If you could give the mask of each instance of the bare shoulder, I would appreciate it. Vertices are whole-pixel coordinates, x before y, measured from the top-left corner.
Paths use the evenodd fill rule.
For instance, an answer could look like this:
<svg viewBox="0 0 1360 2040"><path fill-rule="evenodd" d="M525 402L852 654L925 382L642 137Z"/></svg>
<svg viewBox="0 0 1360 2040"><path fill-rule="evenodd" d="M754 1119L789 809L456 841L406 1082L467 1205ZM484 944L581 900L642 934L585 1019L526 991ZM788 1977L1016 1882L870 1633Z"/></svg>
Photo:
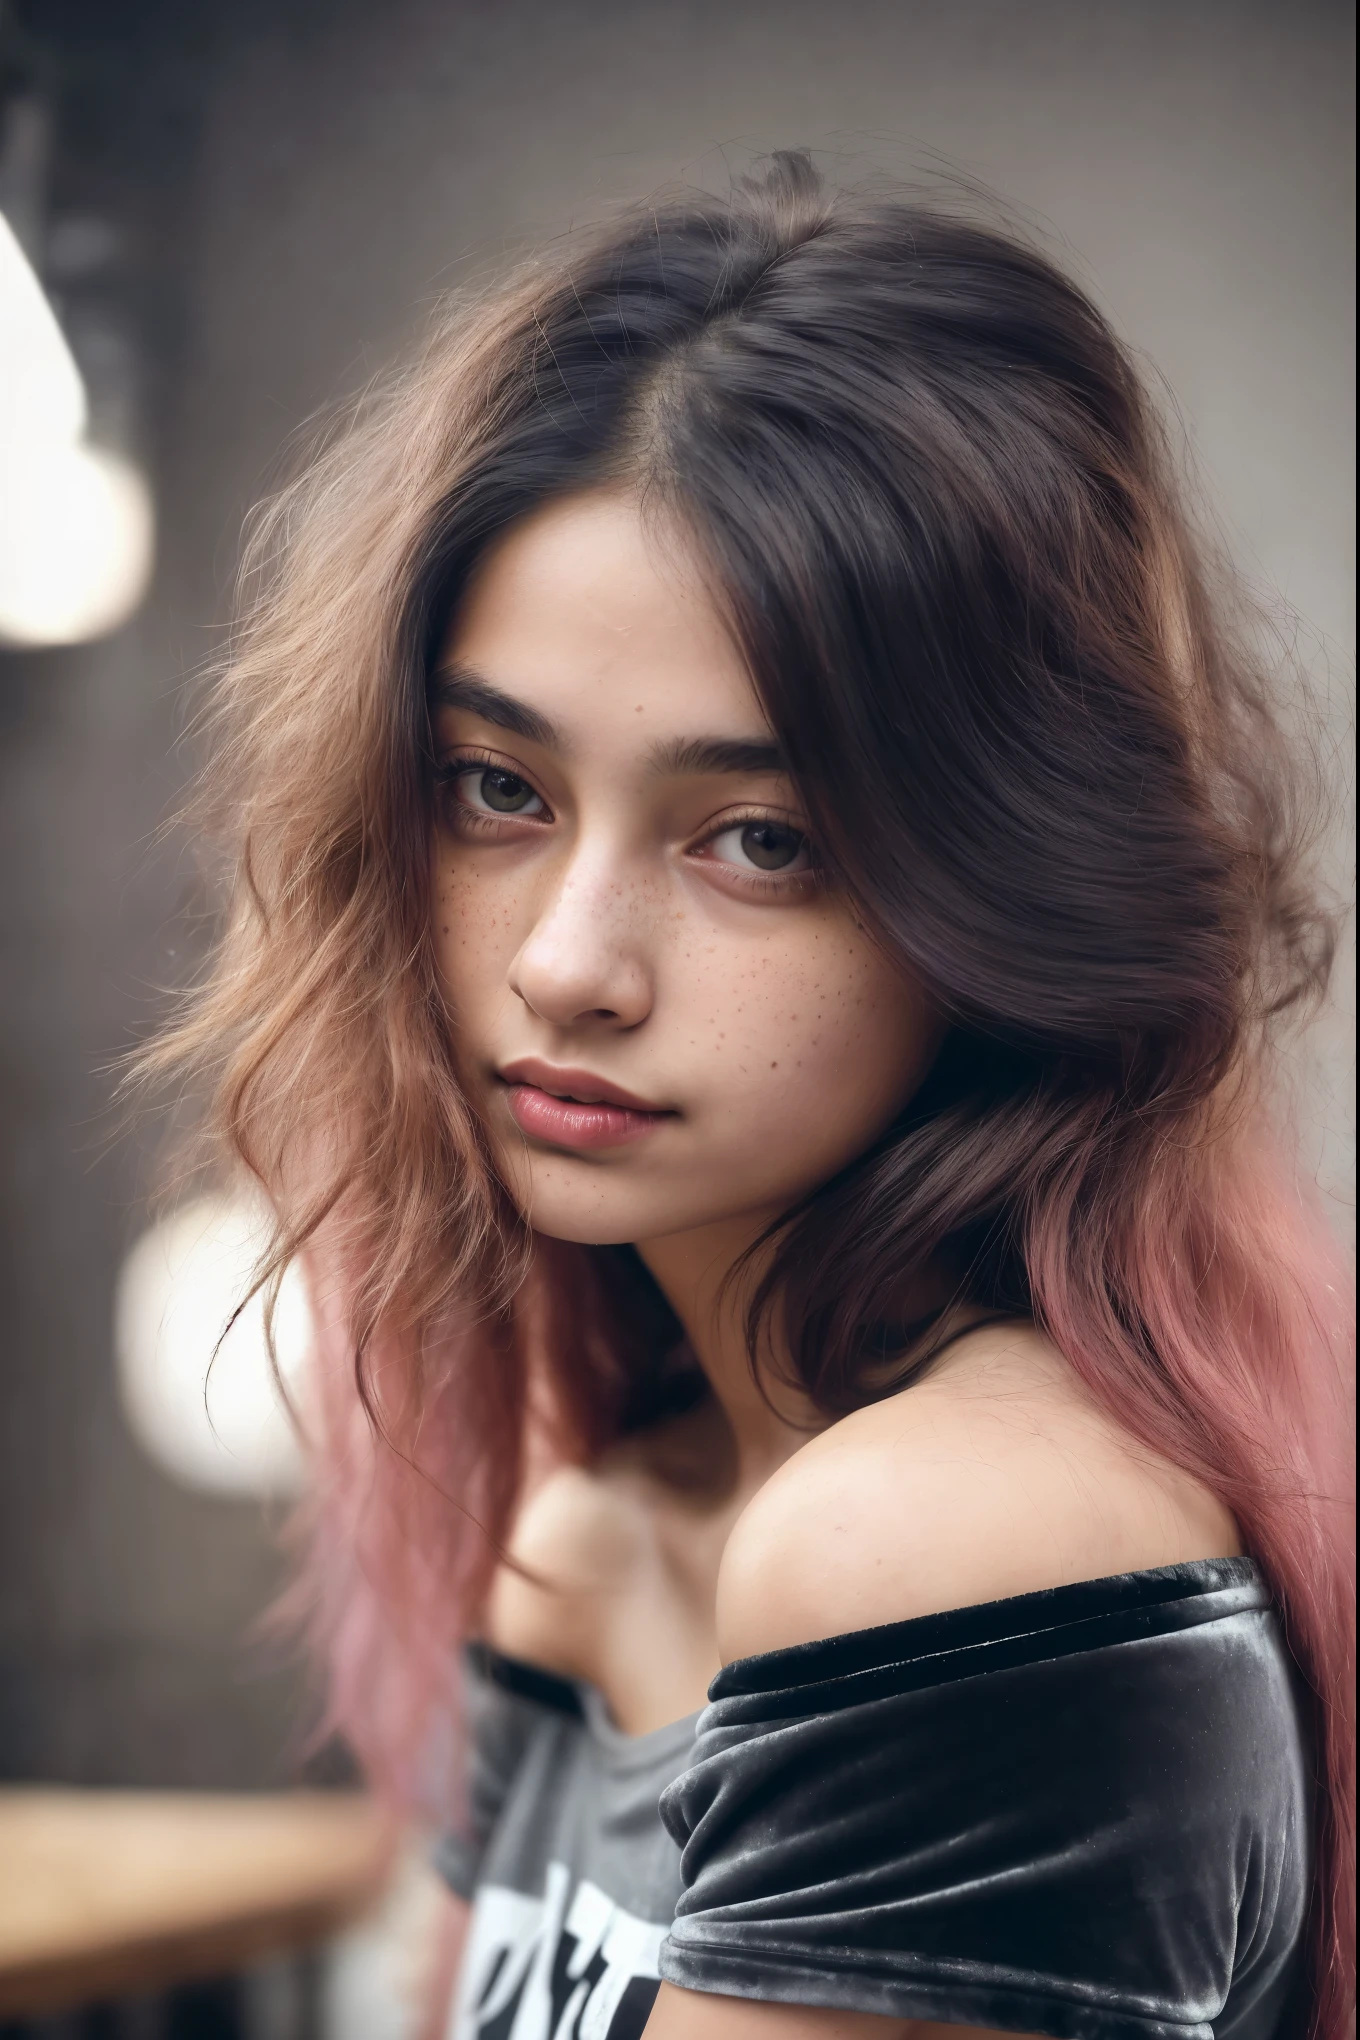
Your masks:
<svg viewBox="0 0 1360 2040"><path fill-rule="evenodd" d="M646 1533L645 1523L625 1484L612 1471L566 1464L550 1473L523 1502L509 1541L511 1563L500 1566L493 1582L485 1622L487 1638L500 1651L572 1676L588 1676L593 1662L592 1626L602 1599L627 1579L635 1567Z"/></svg>
<svg viewBox="0 0 1360 2040"><path fill-rule="evenodd" d="M793 1455L750 1502L727 1542L719 1583L718 1630L724 1660L861 1628L1110 1574L1238 1552L1242 1548L1230 1512L1196 1481L1143 1449L1098 1408L1052 1344L1029 1326L990 1326L959 1340L923 1382L836 1422Z"/></svg>
<svg viewBox="0 0 1360 2040"><path fill-rule="evenodd" d="M488 1640L503 1651L572 1676L596 1681L602 1666L601 1640L621 1610L652 1594L664 1555L663 1520L670 1504L680 1503L685 1534L692 1543L716 1469L720 1488L723 1453L713 1435L714 1411L707 1407L685 1412L615 1444L592 1465L562 1464L532 1488L520 1507L509 1542L510 1564L501 1565L493 1582L485 1626Z"/></svg>

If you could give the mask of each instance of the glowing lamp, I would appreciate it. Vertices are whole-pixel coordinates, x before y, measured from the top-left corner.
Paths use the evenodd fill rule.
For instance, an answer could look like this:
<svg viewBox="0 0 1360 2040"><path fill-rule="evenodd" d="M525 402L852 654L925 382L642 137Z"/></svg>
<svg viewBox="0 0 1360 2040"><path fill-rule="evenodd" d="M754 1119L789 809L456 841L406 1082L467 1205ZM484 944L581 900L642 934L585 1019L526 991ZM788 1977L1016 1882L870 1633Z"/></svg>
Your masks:
<svg viewBox="0 0 1360 2040"><path fill-rule="evenodd" d="M114 629L130 616L145 594L154 555L154 522L149 491L141 474L126 459L86 443L87 402L79 371L36 277L10 227L0 214L0 641L16 645L53 645L85 641Z"/></svg>

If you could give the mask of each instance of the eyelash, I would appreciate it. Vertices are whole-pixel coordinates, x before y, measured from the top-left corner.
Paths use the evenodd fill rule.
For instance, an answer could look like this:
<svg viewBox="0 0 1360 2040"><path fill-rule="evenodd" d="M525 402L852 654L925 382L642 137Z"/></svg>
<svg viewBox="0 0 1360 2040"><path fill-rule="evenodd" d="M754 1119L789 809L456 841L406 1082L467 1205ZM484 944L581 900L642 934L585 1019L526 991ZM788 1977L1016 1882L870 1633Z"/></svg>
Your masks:
<svg viewBox="0 0 1360 2040"><path fill-rule="evenodd" d="M813 868L790 874L755 874L716 859L746 893L761 896L806 892L821 881L812 844L808 842ZM435 765L436 786L440 795L453 797L459 780L479 770L498 769L511 774L533 788L533 782L519 768L491 753L470 750ZM531 827L552 820L552 812L542 794L546 814L521 817L488 815L460 803L457 812L459 826L499 836L506 824L520 820ZM769 810L753 809L725 813L691 849L700 850L731 830L772 820Z"/></svg>
<svg viewBox="0 0 1360 2040"><path fill-rule="evenodd" d="M459 780L479 771L498 770L514 776L532 788L534 784L517 767L491 753L468 751L438 763L435 769L436 786L439 795L452 800ZM497 833L508 823L518 821L535 825L551 819L551 811L544 799L546 814L519 817L512 814L497 816L484 813L458 802L457 817L460 825Z"/></svg>
<svg viewBox="0 0 1360 2040"><path fill-rule="evenodd" d="M803 836L811 861L811 868L796 872L759 874L725 863L723 868L734 873L743 890L758 895L789 894L807 891L820 880L814 848L804 832L791 822L779 821L766 810L754 809L725 813L694 848L702 849L722 835L749 825L775 821Z"/></svg>

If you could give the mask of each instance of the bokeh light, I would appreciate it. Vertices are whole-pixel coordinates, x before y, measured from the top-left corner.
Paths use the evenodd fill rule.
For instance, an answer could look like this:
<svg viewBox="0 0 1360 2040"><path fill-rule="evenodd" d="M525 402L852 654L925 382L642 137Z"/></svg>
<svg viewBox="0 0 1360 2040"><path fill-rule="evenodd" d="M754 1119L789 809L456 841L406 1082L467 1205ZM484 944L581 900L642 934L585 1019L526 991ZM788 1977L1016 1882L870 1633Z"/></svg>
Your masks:
<svg viewBox="0 0 1360 2040"><path fill-rule="evenodd" d="M233 1314L250 1292L268 1231L260 1209L220 1196L194 1200L144 1233L123 1263L115 1298L115 1339L121 1403L133 1436L164 1470L190 1487L230 1495L290 1495L302 1485L302 1456L294 1424L269 1359L263 1294L252 1295L233 1323ZM311 1315L302 1275L295 1265L284 1276L273 1324L279 1374L290 1401L305 1400L306 1365L311 1343Z"/></svg>

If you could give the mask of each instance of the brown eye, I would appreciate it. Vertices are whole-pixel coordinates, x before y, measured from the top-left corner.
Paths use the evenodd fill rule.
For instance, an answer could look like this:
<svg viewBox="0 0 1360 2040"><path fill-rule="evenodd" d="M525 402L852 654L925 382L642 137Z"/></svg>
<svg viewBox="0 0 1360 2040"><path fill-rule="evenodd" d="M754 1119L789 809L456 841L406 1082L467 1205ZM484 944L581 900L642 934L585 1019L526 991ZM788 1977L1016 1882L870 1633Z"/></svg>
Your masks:
<svg viewBox="0 0 1360 2040"><path fill-rule="evenodd" d="M454 789L458 805L472 814L486 816L522 816L539 817L545 813L545 805L541 797L523 777L504 767L469 762L453 772Z"/></svg>
<svg viewBox="0 0 1360 2040"><path fill-rule="evenodd" d="M702 848L702 856L753 878L758 872L773 879L807 875L813 870L813 857L807 836L800 829L770 817L758 817L743 821L738 820L714 834Z"/></svg>
<svg viewBox="0 0 1360 2040"><path fill-rule="evenodd" d="M740 832L740 846L744 855L754 867L764 871L783 871L795 864L804 848L804 839L798 831L770 822L763 821L746 824Z"/></svg>
<svg viewBox="0 0 1360 2040"><path fill-rule="evenodd" d="M533 790L520 776L499 768L487 768L479 776L478 788L483 802L489 809L501 813L517 813L523 811L538 799Z"/></svg>

